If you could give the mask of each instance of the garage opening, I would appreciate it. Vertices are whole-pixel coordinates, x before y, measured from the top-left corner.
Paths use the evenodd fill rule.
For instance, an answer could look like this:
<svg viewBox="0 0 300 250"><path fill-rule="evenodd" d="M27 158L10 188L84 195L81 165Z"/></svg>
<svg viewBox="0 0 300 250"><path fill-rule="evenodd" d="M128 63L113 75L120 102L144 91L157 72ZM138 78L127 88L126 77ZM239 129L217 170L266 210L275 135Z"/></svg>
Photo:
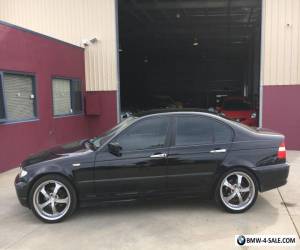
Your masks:
<svg viewBox="0 0 300 250"><path fill-rule="evenodd" d="M250 116L258 118L259 103L261 18L261 0L118 0L120 78L120 86L121 108L122 112L134 112L156 108L196 108L220 111L226 99L226 106L233 110L239 110L252 109Z"/></svg>

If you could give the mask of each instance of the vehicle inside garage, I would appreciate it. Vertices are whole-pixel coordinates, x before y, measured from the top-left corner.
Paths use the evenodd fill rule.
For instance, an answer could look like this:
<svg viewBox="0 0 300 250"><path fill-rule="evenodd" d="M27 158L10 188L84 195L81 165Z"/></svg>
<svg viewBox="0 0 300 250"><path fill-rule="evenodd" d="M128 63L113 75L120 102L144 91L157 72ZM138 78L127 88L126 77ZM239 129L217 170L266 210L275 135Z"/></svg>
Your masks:
<svg viewBox="0 0 300 250"><path fill-rule="evenodd" d="M155 108L172 108L176 107L210 109L220 107L224 99L234 97L245 103L234 109L243 109L246 104L258 113L259 104L260 59L261 35L261 1L256 0L118 0L119 39L120 81L121 111L137 111ZM236 104L230 103L231 107Z"/></svg>

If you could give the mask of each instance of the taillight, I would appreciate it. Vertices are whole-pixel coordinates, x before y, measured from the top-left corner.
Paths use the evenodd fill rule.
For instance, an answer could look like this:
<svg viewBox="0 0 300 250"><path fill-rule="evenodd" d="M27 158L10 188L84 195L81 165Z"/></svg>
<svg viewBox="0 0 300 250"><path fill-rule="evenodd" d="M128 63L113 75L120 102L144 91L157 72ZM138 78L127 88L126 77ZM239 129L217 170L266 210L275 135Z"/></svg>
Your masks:
<svg viewBox="0 0 300 250"><path fill-rule="evenodd" d="M277 154L277 158L283 160L287 159L286 158L286 151L285 144L284 142L280 144Z"/></svg>

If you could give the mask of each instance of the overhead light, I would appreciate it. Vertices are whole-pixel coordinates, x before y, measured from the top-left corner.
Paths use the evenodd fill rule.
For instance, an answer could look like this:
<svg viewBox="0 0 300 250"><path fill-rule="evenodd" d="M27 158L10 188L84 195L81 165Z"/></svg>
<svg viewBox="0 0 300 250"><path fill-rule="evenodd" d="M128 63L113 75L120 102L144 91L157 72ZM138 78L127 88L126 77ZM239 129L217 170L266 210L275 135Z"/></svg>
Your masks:
<svg viewBox="0 0 300 250"><path fill-rule="evenodd" d="M98 42L98 38L96 37L94 37L90 39L90 43L93 43L91 44Z"/></svg>
<svg viewBox="0 0 300 250"><path fill-rule="evenodd" d="M97 37L93 37L89 39L82 39L80 45L81 46L86 47L92 44L94 44L98 42L98 38Z"/></svg>
<svg viewBox="0 0 300 250"><path fill-rule="evenodd" d="M195 38L194 37L193 46L198 46L199 44L198 40L199 39Z"/></svg>

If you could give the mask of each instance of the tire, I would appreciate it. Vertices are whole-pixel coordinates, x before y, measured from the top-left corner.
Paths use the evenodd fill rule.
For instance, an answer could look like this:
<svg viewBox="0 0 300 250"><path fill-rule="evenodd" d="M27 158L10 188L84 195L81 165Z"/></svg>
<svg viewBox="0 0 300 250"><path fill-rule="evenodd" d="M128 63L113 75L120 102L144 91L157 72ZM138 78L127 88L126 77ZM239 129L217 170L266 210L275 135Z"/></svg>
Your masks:
<svg viewBox="0 0 300 250"><path fill-rule="evenodd" d="M49 223L56 223L61 221L65 219L72 214L75 210L77 206L77 197L76 192L73 186L67 179L60 175L54 174L49 174L40 178L35 182L30 191L29 197L29 201L30 207L34 215L42 221Z"/></svg>
<svg viewBox="0 0 300 250"><path fill-rule="evenodd" d="M242 213L246 211L251 208L254 204L257 198L258 192L258 183L256 177L249 171L241 168L237 168L229 171L225 173L220 177L215 190L215 199L216 203L228 212L233 213Z"/></svg>

